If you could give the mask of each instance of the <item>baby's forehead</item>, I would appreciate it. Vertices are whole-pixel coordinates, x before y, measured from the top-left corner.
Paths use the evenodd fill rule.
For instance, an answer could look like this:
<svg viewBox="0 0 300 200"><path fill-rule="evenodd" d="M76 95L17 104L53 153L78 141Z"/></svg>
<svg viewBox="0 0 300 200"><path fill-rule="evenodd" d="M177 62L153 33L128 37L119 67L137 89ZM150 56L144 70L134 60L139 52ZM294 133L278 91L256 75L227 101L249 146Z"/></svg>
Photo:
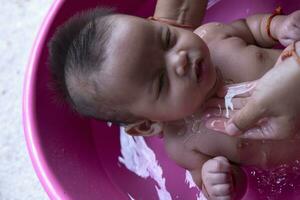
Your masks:
<svg viewBox="0 0 300 200"><path fill-rule="evenodd" d="M159 26L155 25L151 21L135 17L124 15L116 15L113 20L114 26L107 50L107 57L105 63L104 78L112 84L117 84L108 86L115 88L123 88L124 90L128 90L136 84L140 84L147 83L147 80L153 77L154 67L152 66L161 66L157 58L161 48L158 38L159 36L158 32ZM112 80L108 77L114 78Z"/></svg>
<svg viewBox="0 0 300 200"><path fill-rule="evenodd" d="M116 15L111 18L113 25L111 39L115 41L113 42L124 40L125 38L125 41L129 40L130 42L137 41L140 39L145 40L150 39L151 34L153 34L156 30L156 26L154 26L152 21L138 17L126 15Z"/></svg>
<svg viewBox="0 0 300 200"><path fill-rule="evenodd" d="M136 28L134 27L139 26L146 23L146 24L150 22L149 20L139 17L123 14L117 14L112 16L111 17L111 22L115 25L113 26L120 27L127 27L132 30L134 30L131 28Z"/></svg>
<svg viewBox="0 0 300 200"><path fill-rule="evenodd" d="M119 61L123 63L131 63L132 65L136 64L134 62L144 58L148 56L150 50L155 47L158 39L157 28L154 24L149 21L144 19L126 15L116 15L113 20L114 25L108 45L108 57L111 62Z"/></svg>

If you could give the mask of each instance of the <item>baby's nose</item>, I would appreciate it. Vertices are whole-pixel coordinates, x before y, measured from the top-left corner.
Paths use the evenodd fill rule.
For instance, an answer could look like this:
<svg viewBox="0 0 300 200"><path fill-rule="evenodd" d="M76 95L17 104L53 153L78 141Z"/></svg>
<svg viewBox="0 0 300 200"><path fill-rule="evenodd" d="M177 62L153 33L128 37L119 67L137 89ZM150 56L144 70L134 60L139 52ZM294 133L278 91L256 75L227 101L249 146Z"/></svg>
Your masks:
<svg viewBox="0 0 300 200"><path fill-rule="evenodd" d="M175 65L175 70L177 75L180 76L184 76L186 73L188 69L188 59L187 55L188 56L186 51L180 51L177 53L177 57Z"/></svg>

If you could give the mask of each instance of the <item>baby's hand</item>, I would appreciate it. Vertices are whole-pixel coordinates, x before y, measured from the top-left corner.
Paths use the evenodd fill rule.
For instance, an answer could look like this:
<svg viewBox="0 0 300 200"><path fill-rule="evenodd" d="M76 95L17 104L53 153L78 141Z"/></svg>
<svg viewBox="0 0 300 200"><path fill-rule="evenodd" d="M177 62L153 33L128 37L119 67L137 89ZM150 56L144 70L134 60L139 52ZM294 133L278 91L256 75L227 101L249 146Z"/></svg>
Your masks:
<svg viewBox="0 0 300 200"><path fill-rule="evenodd" d="M202 172L203 188L207 194L208 195L208 199L219 200L228 200L232 199L233 189L233 177L231 164L229 162L225 157L220 156L209 160L205 162L202 168Z"/></svg>
<svg viewBox="0 0 300 200"><path fill-rule="evenodd" d="M287 46L291 44L295 41L299 41L300 39L300 10L298 10L287 16L284 16L284 17L280 19L281 16L279 16L280 24L277 28L277 37L280 42L282 45Z"/></svg>

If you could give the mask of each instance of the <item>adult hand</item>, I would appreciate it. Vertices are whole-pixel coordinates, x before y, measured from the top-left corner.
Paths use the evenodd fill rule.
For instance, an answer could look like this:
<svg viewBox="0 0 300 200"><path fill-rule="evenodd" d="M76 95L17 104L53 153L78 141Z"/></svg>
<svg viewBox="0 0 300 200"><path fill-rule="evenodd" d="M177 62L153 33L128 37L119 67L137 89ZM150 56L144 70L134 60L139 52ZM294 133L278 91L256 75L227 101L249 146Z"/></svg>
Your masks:
<svg viewBox="0 0 300 200"><path fill-rule="evenodd" d="M290 57L281 62L281 57L276 65L260 79L256 81L226 86L218 92L218 98L214 98L207 102L207 107L214 108L215 111L209 111L214 114L207 120L206 125L208 128L223 132L232 136L240 136L245 138L258 139L280 139L293 137L299 128L300 116L300 65L294 57ZM232 115L229 119L225 117L225 108L224 99L222 99L228 91L235 87L245 87L247 92L235 96L232 100L234 109L231 113ZM218 106L222 109L221 115L218 115ZM300 50L300 43L296 45ZM287 50L291 49L290 45Z"/></svg>
<svg viewBox="0 0 300 200"><path fill-rule="evenodd" d="M154 17L157 18L175 21L176 22L180 24L184 24L189 25L196 28L201 25L201 22L205 14L207 4L208 0L158 0L156 6L154 14Z"/></svg>
<svg viewBox="0 0 300 200"><path fill-rule="evenodd" d="M275 38L276 36L282 45L287 46L291 44L295 41L296 41L300 40L300 10L294 12L289 15L285 16L280 15L275 17L275 21L276 19L278 21L277 25L278 24L275 28Z"/></svg>

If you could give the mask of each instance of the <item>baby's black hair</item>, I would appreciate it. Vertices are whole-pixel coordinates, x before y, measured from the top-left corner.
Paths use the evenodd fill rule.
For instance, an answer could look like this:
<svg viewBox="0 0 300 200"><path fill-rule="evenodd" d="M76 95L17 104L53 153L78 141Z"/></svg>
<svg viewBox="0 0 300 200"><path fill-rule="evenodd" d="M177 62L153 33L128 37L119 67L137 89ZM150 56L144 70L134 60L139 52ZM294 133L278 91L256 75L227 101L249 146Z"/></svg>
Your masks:
<svg viewBox="0 0 300 200"><path fill-rule="evenodd" d="M49 62L52 79L51 86L61 99L65 100L76 111L82 115L111 122L120 123L135 121L133 116L128 112L123 109L114 102L101 95L101 90L98 86L98 82L93 78L93 74L100 71L106 58L108 44L112 31L112 21L107 17L114 15L114 9L108 8L97 8L82 12L73 16L56 31L49 43Z"/></svg>

